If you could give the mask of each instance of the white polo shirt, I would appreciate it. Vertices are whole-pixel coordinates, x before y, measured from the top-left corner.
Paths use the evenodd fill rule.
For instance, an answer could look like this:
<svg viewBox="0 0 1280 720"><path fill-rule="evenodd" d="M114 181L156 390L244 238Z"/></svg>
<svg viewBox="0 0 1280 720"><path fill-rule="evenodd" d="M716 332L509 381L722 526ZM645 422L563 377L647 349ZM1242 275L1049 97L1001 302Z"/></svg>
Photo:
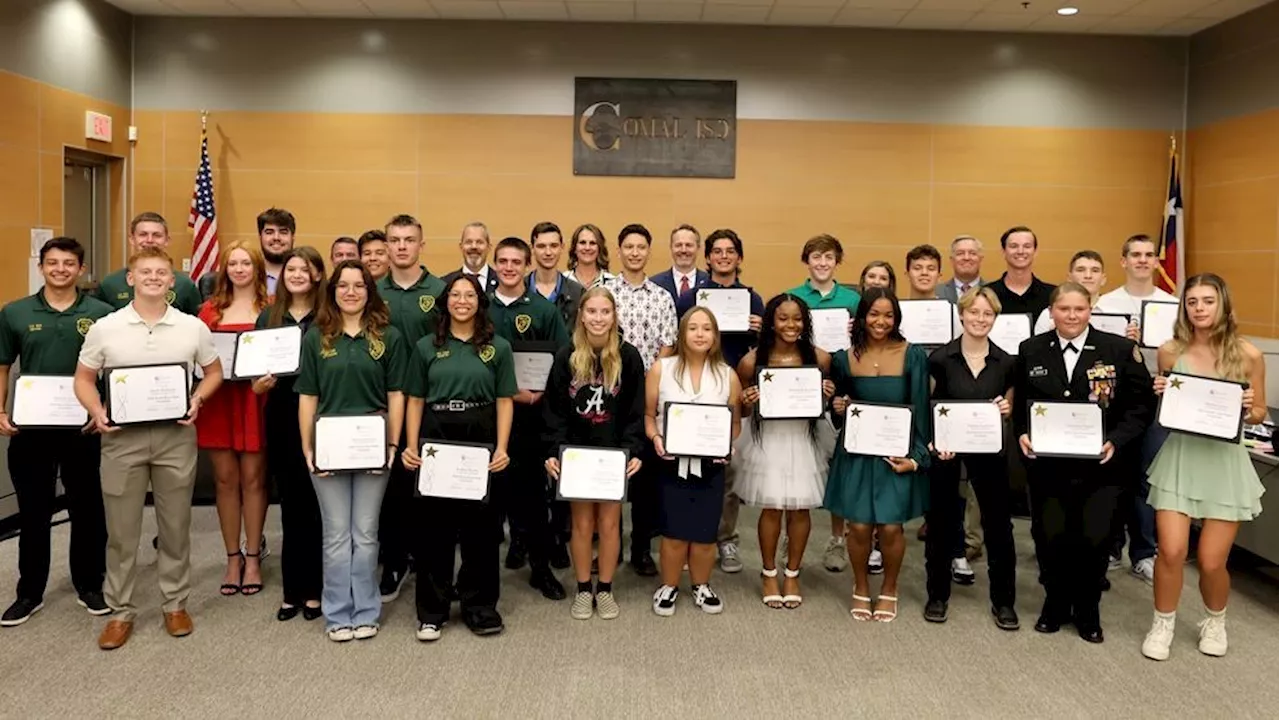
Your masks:
<svg viewBox="0 0 1280 720"><path fill-rule="evenodd" d="M154 364L185 364L191 367L208 365L219 358L210 330L202 320L167 306L165 314L151 327L138 315L132 302L94 323L85 338L79 357L79 363L96 370L107 368Z"/></svg>

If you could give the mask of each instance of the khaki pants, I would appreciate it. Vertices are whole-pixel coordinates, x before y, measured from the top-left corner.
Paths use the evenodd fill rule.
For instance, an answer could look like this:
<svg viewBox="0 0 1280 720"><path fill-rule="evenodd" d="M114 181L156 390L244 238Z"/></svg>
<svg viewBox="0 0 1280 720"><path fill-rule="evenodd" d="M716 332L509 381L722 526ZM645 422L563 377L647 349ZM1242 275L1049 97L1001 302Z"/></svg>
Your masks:
<svg viewBox="0 0 1280 720"><path fill-rule="evenodd" d="M192 495L196 466L196 433L194 427L174 424L158 424L125 428L103 436L101 452L102 488L108 537L104 594L107 602L116 612L115 619L132 621L137 609L133 602L136 562L147 489L152 490L158 531L158 579L165 613L184 609L190 590L190 528Z"/></svg>

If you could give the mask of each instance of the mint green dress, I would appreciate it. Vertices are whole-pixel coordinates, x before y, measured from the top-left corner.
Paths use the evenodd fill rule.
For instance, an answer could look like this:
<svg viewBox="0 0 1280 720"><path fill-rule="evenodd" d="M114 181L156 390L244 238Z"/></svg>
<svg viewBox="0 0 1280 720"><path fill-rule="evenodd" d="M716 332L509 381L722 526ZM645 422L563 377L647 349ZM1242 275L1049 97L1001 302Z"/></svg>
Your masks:
<svg viewBox="0 0 1280 720"><path fill-rule="evenodd" d="M1148 469L1150 488L1148 503L1157 510L1172 510L1197 519L1212 519L1228 521L1250 521L1262 512L1260 499L1264 492L1245 446L1176 432L1170 434ZM1181 357L1175 363L1174 372L1192 373Z"/></svg>
<svg viewBox="0 0 1280 720"><path fill-rule="evenodd" d="M848 454L844 449L844 430L842 426L836 442L825 493L824 506L833 513L851 522L863 524L899 524L924 515L929 500L929 480L926 471L929 461L927 445L931 436L930 425L928 358L920 347L909 345L906 350L903 375L870 377L852 375L847 352L833 353L831 372L837 395L846 395L854 400L886 404L911 405L913 412L912 442L909 457L918 463L919 472L896 474L883 458Z"/></svg>

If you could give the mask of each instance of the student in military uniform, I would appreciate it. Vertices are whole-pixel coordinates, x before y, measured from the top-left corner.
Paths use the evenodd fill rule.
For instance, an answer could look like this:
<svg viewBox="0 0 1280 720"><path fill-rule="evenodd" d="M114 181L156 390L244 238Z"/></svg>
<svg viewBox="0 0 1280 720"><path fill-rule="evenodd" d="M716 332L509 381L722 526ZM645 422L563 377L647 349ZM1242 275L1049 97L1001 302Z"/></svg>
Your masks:
<svg viewBox="0 0 1280 720"><path fill-rule="evenodd" d="M376 636L381 611L375 575L378 552L379 511L389 476L385 471L325 473L316 469L315 420L326 415L386 414L389 467L398 451L404 407L402 386L408 354L401 332L389 323L386 305L375 290L370 272L356 261L344 261L335 268L315 322L302 341L300 373L294 384L299 397L298 417L303 452L314 484L322 518L323 548L323 587L321 603L329 639L337 643Z"/></svg>
<svg viewBox="0 0 1280 720"><path fill-rule="evenodd" d="M153 212L143 212L135 217L130 223L129 251L131 255L143 248L154 247L167 250L170 239L167 223L163 217ZM128 268L123 268L102 278L95 293L95 297L117 310L129 304L134 295L134 288L127 281ZM186 273L174 270L174 285L165 296L168 303L183 313L194 316L198 314L203 299L197 286Z"/></svg>
<svg viewBox="0 0 1280 720"><path fill-rule="evenodd" d="M1057 632L1063 624L1074 623L1081 638L1094 644L1103 641L1099 610L1102 583L1107 567L1109 538L1113 514L1124 483L1137 482L1124 458L1137 450L1153 412L1152 382L1136 344L1125 338L1089 328L1092 296L1082 285L1068 281L1054 289L1049 301L1055 329L1022 342L1014 371L1014 425L1022 453L1027 458L1032 508L1042 530L1045 603L1034 629L1043 633ZM1096 403L1102 407L1104 440L1102 458L1035 458L1028 427L1037 401Z"/></svg>
<svg viewBox="0 0 1280 720"><path fill-rule="evenodd" d="M511 344L496 334L487 312L489 300L473 275L459 275L447 284L443 299L446 311L439 316L437 332L420 340L414 350L406 380L408 407L406 415L407 443L401 456L406 467L416 471L421 465L423 452L431 454L431 440L480 443L492 446L489 496L502 480L500 473L509 465L508 445L512 424L512 399L517 393ZM419 627L415 636L423 642L438 640L450 613L456 551L461 544L462 565L456 582L464 623L478 636L502 632L503 621L496 607L499 597L499 536L493 531L499 519L494 502L426 497L414 498L415 554L418 565L416 600Z"/></svg>
<svg viewBox="0 0 1280 720"><path fill-rule="evenodd" d="M377 282L378 293L386 304L390 314L390 324L398 330L405 340L407 348L411 348L423 337L434 332L437 314L436 302L445 285L419 261L423 243L423 231L418 220L408 215L397 215L387 223L384 234L391 270ZM409 532L409 508L412 495L413 473L408 473L397 459L392 468L382 507L380 522L380 556L383 568L379 589L382 602L389 603L396 599L408 571L410 543Z"/></svg>
<svg viewBox="0 0 1280 720"><path fill-rule="evenodd" d="M527 552L532 572L529 584L551 600L565 599L566 595L563 587L550 571L550 563L561 569L569 567L568 553L563 543L552 546L547 503L547 476L543 468L544 453L537 432L521 432L514 436L511 451L513 468L504 476L511 482L498 490L508 515L512 520L512 539L506 562L508 569L517 569L524 564L523 553ZM523 280L532 255L528 244L520 238L508 237L498 243L494 255L498 284L490 298L488 313L497 335L508 341L516 352L555 352L571 343L561 316L555 306L527 288ZM541 402L543 390L522 389L514 397L516 423L518 427L535 428L542 418Z"/></svg>
<svg viewBox="0 0 1280 720"><path fill-rule="evenodd" d="M101 593L105 567L106 532L99 470L100 437L86 428L19 428L5 411L11 366L21 359L21 375L73 376L82 342L94 322L112 312L111 307L78 291L76 283L83 273L84 248L74 239L60 236L46 242L39 252L39 267L45 283L41 291L8 304L0 312L0 435L9 436L8 463L18 501L20 529L17 598L0 619L0 627L21 625L42 607L50 566L50 520L54 511L56 483L59 477L65 490L71 522L70 569L79 604L95 616L111 612Z"/></svg>

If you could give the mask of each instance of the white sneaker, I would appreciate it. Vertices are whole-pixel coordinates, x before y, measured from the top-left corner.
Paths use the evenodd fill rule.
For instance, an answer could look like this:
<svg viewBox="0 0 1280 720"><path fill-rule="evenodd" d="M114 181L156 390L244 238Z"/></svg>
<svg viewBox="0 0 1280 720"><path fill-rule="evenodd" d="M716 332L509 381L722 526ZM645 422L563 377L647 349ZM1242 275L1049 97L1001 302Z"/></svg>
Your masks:
<svg viewBox="0 0 1280 720"><path fill-rule="evenodd" d="M726 542L719 545L719 562L722 572L733 574L743 571L743 564L740 559L738 545L733 542Z"/></svg>
<svg viewBox="0 0 1280 720"><path fill-rule="evenodd" d="M589 591L579 591L576 595L571 607L571 617L580 620L588 620L594 615L594 595Z"/></svg>
<svg viewBox="0 0 1280 720"><path fill-rule="evenodd" d="M653 597L653 611L658 615L664 617L669 617L675 615L676 601L678 594L678 590L675 586L663 585L655 593Z"/></svg>
<svg viewBox="0 0 1280 720"><path fill-rule="evenodd" d="M975 574L966 558L953 558L951 565L951 570L953 581L960 585L972 585L975 581Z"/></svg>
<svg viewBox="0 0 1280 720"><path fill-rule="evenodd" d="M368 639L374 637L378 634L378 627L374 625L363 625L353 629L353 637L358 640Z"/></svg>
<svg viewBox="0 0 1280 720"><path fill-rule="evenodd" d="M1131 575L1144 581L1149 585L1153 585L1154 581L1154 558L1144 558L1132 566Z"/></svg>
<svg viewBox="0 0 1280 720"><path fill-rule="evenodd" d="M848 559L846 544L844 537L830 537L826 548L823 555L823 565L829 572L841 572L847 567Z"/></svg>
<svg viewBox="0 0 1280 720"><path fill-rule="evenodd" d="M1198 625L1200 631L1199 650L1204 654L1216 657L1224 656L1227 652L1228 644L1225 623L1225 612L1216 615L1211 614Z"/></svg>
<svg viewBox="0 0 1280 720"><path fill-rule="evenodd" d="M431 642L440 639L442 632L441 627L433 624L421 623L415 635L417 640L424 642Z"/></svg>
<svg viewBox="0 0 1280 720"><path fill-rule="evenodd" d="M348 627L339 627L331 629L327 633L328 639L334 642L347 642L354 639L354 632L352 628Z"/></svg>
<svg viewBox="0 0 1280 720"><path fill-rule="evenodd" d="M694 586L694 599L695 605L708 614L718 614L722 612L724 608L723 602L720 599L707 583Z"/></svg>
<svg viewBox="0 0 1280 720"><path fill-rule="evenodd" d="M1166 617L1157 611L1154 616L1152 625L1144 640L1141 650L1143 655L1150 659L1160 661L1166 660L1170 654L1170 647L1174 636L1175 624L1175 617L1172 613Z"/></svg>
<svg viewBox="0 0 1280 720"><path fill-rule="evenodd" d="M883 556L880 550L873 549L870 554L868 560L868 572L875 575L882 574L884 570L883 565Z"/></svg>

